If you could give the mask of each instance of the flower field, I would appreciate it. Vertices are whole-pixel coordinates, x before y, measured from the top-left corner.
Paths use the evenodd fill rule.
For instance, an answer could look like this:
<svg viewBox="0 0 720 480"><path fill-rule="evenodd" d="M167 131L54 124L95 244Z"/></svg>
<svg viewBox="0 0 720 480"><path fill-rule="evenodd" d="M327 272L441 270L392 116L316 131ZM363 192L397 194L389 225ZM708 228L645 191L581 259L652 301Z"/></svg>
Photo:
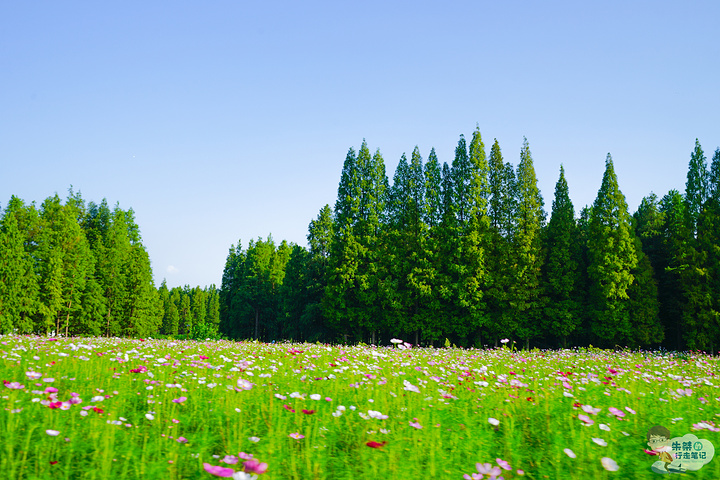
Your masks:
<svg viewBox="0 0 720 480"><path fill-rule="evenodd" d="M0 336L1 412L0 477L10 479L214 479L222 477L241 479L396 479L413 478L458 479L502 478L553 479L656 478L650 466L658 459L645 437L651 427L662 424L676 438L690 433L720 447L720 366L717 358L702 355L668 356L645 352L614 352L591 350L518 352L510 349L478 350L410 348L404 342L384 347L145 340ZM720 479L720 460L714 459L698 470L688 470L688 478Z"/></svg>

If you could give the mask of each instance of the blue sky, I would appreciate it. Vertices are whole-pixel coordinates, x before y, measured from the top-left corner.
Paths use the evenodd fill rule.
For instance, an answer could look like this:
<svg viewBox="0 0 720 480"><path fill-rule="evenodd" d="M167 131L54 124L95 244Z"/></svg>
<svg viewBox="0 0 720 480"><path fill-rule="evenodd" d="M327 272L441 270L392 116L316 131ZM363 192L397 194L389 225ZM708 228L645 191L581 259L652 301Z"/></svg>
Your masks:
<svg viewBox="0 0 720 480"><path fill-rule="evenodd" d="M230 244L270 235L306 246L307 225L325 204L334 204L345 153L366 139L371 150L381 149L391 179L401 155L418 145L424 158L434 146L441 162L451 162L460 133L469 137L478 124L487 149L497 137L506 160L517 164L524 135L529 142L546 208L549 212L560 165L564 165L575 210L593 202L601 182L606 154L610 152L631 212L651 190L661 196L673 188L684 191L686 168L697 137L709 160L720 141L720 79L719 2L579 2L483 1L461 2L240 2L2 2L0 15L0 208L14 195L38 203L56 192L64 198L71 184L86 199L134 209L158 284L166 277L169 286L219 284Z"/></svg>

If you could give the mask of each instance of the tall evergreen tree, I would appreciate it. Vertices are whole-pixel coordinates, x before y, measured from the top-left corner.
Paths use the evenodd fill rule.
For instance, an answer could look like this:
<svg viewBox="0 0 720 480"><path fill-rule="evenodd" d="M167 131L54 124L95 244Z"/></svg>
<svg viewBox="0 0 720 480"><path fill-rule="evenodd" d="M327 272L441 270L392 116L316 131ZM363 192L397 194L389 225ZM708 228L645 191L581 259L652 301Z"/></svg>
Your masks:
<svg viewBox="0 0 720 480"><path fill-rule="evenodd" d="M517 193L516 228L514 240L515 257L517 261L514 280L511 290L511 304L517 320L517 335L524 340L527 349L529 345L529 340L542 334L541 319L542 298L540 280L542 261L540 233L545 221L544 203L537 184L537 180L528 142L524 139L517 171Z"/></svg>
<svg viewBox="0 0 720 480"><path fill-rule="evenodd" d="M661 199L659 206L663 221L661 229L661 252L656 270L658 277L658 294L660 301L660 319L666 334L666 345L674 350L680 350L685 348L682 331L683 329L684 291L682 283L682 272L686 269L687 261L687 238L686 205L682 196L677 190L672 190Z"/></svg>
<svg viewBox="0 0 720 480"><path fill-rule="evenodd" d="M588 272L590 292L591 311L595 319L592 325L593 334L603 343L610 345L614 342L627 342L631 337L631 328L628 306L628 289L632 284L634 279L632 272L637 266L638 261L630 219L625 198L619 188L611 156L608 153L602 184L592 208L589 224L588 236L588 247L589 261Z"/></svg>
<svg viewBox="0 0 720 480"><path fill-rule="evenodd" d="M442 219L442 169L438 159L434 148L432 148L424 167L423 173L425 178L425 224L432 230L439 226Z"/></svg>
<svg viewBox="0 0 720 480"><path fill-rule="evenodd" d="M545 259L543 266L543 284L547 301L544 309L546 329L548 333L559 339L563 348L567 347L567 339L579 328L581 319L582 297L580 286L581 252L580 248L581 240L575 217L574 208L569 196L569 190L563 166L561 166L559 179L556 184L551 217L544 235Z"/></svg>
<svg viewBox="0 0 720 480"><path fill-rule="evenodd" d="M687 175L685 199L686 203L686 219L691 234L695 234L697 220L708 193L708 175L706 158L698 140L696 138L694 151L692 152Z"/></svg>
<svg viewBox="0 0 720 480"><path fill-rule="evenodd" d="M356 157L351 149L345 161L336 204L333 247L331 248L330 265L324 307L325 314L346 339L349 334L361 338L366 334L375 335L381 324L385 301L384 295L386 274L383 270L382 232L381 227L385 214L388 183L383 159L378 150L372 157L364 141Z"/></svg>
<svg viewBox="0 0 720 480"><path fill-rule="evenodd" d="M30 252L34 250L34 242L30 241L31 232L35 230L38 215L33 206L26 207L20 199L13 195L0 220L0 332L5 334L14 331L21 333L30 333L34 330L32 318L38 308L38 284L33 265L32 257Z"/></svg>

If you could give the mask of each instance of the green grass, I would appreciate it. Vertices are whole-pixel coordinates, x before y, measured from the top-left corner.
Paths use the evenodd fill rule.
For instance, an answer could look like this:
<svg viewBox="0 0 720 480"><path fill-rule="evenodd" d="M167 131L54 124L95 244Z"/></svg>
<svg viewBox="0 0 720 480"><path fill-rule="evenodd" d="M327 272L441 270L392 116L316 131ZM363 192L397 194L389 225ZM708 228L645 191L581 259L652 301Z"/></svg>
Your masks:
<svg viewBox="0 0 720 480"><path fill-rule="evenodd" d="M692 433L720 447L720 434L696 425L704 421L711 427L720 415L719 360L697 354L681 358L638 352L613 353L599 350L514 352L510 350L410 349L284 344L71 338L52 341L44 337L0 336L0 376L7 384L2 388L0 419L0 472L8 479L213 479L203 463L242 470L242 458L236 465L221 462L228 455L250 454L269 465L262 479L297 479L420 478L457 479L476 472L476 463L508 462L512 469L503 471L503 478L552 479L656 478L650 467L657 458L645 453L647 429L656 424L669 428L673 437ZM700 470L686 473L690 478L720 479L720 460L714 459ZM45 388L57 388L56 401L68 402L74 392L82 402L51 409L53 398ZM605 456L617 462L618 471L607 471L600 460ZM237 389L240 377L253 384L249 390ZM584 412L582 405L601 409L597 414ZM385 419L369 417L370 410L389 416ZM579 415L587 415L594 424L585 426ZM624 413L622 418L610 413L611 406ZM38 379L30 379L26 372L41 373ZM305 436L299 440L289 437L293 432ZM368 447L368 441L384 445L378 448ZM563 450L570 448L577 458L570 457ZM130 372L144 365L148 371ZM496 427L489 418L500 420Z"/></svg>

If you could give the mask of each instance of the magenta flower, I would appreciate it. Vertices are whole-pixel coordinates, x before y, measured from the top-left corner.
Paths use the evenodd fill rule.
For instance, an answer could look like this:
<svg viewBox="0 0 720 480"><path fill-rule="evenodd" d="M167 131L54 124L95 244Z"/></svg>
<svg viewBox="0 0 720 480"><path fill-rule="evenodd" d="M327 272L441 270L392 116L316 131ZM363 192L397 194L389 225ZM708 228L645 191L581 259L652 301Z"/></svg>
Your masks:
<svg viewBox="0 0 720 480"><path fill-rule="evenodd" d="M243 466L246 473L262 474L266 471L268 467L268 463L262 463L255 459L251 459L244 462Z"/></svg>
<svg viewBox="0 0 720 480"><path fill-rule="evenodd" d="M176 439L177 442L182 443L186 443L189 441L186 438L181 436Z"/></svg>
<svg viewBox="0 0 720 480"><path fill-rule="evenodd" d="M182 396L176 399L173 399L172 402L177 403L182 403L186 401L187 399L187 397Z"/></svg>
<svg viewBox="0 0 720 480"><path fill-rule="evenodd" d="M235 472L233 469L219 466L214 466L207 463L203 463L203 468L209 473L216 476L223 477L231 477Z"/></svg>

